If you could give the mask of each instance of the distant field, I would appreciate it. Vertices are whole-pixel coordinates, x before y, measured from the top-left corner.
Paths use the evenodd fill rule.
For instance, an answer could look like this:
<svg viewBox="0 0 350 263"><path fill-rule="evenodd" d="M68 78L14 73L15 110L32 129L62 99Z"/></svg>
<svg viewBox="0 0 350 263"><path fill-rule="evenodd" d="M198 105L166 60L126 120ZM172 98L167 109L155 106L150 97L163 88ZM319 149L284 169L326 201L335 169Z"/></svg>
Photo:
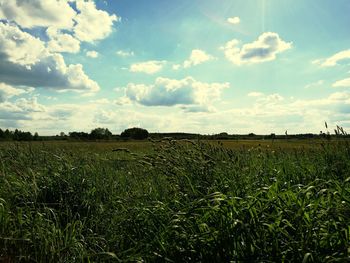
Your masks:
<svg viewBox="0 0 350 263"><path fill-rule="evenodd" d="M344 140L246 141L179 141L165 140L160 142L140 141L110 142L44 142L0 143L0 262L305 262L349 262L350 256L350 143Z"/></svg>
<svg viewBox="0 0 350 263"><path fill-rule="evenodd" d="M148 140L143 141L131 140L129 141L102 141L98 142L88 141L50 141L28 142L15 142L15 144L23 145L44 146L58 147L62 149L70 149L80 151L90 150L97 151L112 151L113 149L126 148L131 151L148 153L153 147L153 143ZM252 147L259 147L263 149L302 149L319 148L323 144L327 142L326 140L314 139L302 139L298 140L294 139L295 140L208 140L210 141L200 140L201 142L205 142L215 146L222 146L228 149L245 149L247 150ZM0 142L0 147L6 145L13 144L12 142ZM333 139L329 143L336 143L337 141ZM193 142L197 142L197 140L192 140ZM180 142L185 140L177 140Z"/></svg>
<svg viewBox="0 0 350 263"><path fill-rule="evenodd" d="M317 148L321 146L321 144L326 142L318 139L304 139L302 140L221 140L210 142L208 143L213 143L222 144L226 148L231 149L235 149L246 148L248 149L252 147L260 147L264 149L280 149L278 148L285 149L300 149L307 148L305 149L313 148Z"/></svg>

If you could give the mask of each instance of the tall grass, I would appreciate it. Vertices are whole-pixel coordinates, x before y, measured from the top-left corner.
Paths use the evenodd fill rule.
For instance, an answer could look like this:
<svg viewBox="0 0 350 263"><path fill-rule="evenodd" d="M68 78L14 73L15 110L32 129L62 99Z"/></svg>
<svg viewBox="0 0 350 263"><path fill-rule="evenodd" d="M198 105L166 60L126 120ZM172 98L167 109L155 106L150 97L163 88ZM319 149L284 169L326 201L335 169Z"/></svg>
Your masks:
<svg viewBox="0 0 350 263"><path fill-rule="evenodd" d="M0 261L9 262L344 262L350 260L350 148L347 142L324 142L323 147L291 151L263 149L259 147L231 150L216 145L171 140L154 143L154 151L130 153L123 151L96 151L92 148L66 148L51 144L5 144L0 146Z"/></svg>

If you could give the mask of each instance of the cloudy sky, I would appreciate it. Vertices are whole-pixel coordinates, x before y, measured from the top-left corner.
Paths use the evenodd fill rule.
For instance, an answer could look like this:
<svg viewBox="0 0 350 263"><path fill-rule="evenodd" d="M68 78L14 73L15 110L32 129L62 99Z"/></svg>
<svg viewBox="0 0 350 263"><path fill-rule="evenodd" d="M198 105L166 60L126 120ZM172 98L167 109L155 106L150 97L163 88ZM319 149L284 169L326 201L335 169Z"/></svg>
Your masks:
<svg viewBox="0 0 350 263"><path fill-rule="evenodd" d="M350 129L350 0L340 0L168 0L0 0L0 128L17 128L48 135L72 131L89 131L96 127L107 127L114 133L119 133L128 127L142 127L154 132L196 132L207 134L222 132L235 133L284 133L285 129L290 133L318 132L324 129L324 120L331 126L339 125Z"/></svg>

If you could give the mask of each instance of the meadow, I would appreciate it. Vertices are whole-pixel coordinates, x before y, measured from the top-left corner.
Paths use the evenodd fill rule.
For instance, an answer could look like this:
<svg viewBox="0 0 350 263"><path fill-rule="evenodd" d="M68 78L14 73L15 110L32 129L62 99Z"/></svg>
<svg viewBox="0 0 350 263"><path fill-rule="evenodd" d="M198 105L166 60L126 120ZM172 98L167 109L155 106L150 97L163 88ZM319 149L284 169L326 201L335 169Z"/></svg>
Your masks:
<svg viewBox="0 0 350 263"><path fill-rule="evenodd" d="M345 140L245 141L196 141L167 139L159 141L127 142L64 142L0 143L0 262L304 262L350 262L350 142Z"/></svg>

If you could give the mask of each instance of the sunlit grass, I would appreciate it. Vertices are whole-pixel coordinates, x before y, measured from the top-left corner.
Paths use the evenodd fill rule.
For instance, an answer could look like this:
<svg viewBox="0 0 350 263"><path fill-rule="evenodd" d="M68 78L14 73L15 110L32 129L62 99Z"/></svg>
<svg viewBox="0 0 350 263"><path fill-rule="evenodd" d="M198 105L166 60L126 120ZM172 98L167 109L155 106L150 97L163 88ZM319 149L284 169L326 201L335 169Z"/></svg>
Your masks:
<svg viewBox="0 0 350 263"><path fill-rule="evenodd" d="M316 143L315 147L276 147L262 142L245 146L235 147L228 144L237 142L215 142L211 144L198 142L169 140L161 142L95 143L52 143L16 144L8 143L0 145L0 262L73 262L81 261L142 262L327 262L344 262L349 259L350 239L350 148L346 141ZM111 150L118 148L130 148L131 152Z"/></svg>

